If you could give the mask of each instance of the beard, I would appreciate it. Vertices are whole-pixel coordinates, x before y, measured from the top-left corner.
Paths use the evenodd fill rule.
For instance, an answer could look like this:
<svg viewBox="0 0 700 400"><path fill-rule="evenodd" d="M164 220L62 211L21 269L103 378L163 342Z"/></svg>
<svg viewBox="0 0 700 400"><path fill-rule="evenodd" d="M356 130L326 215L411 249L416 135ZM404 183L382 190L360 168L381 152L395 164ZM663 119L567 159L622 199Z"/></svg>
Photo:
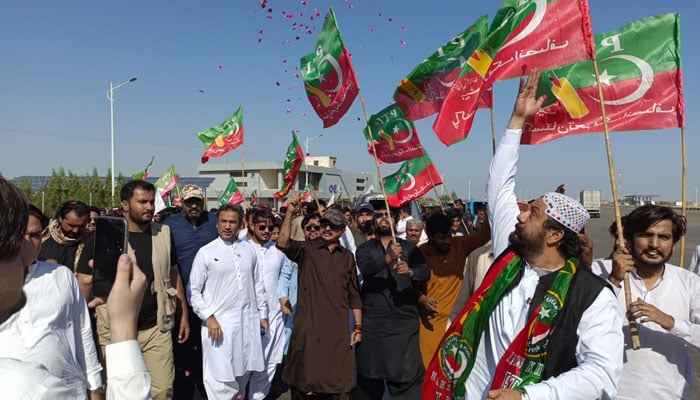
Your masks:
<svg viewBox="0 0 700 400"><path fill-rule="evenodd" d="M391 236L391 228L388 224L386 227L382 227L378 225L377 227L376 225L376 233L380 236Z"/></svg>
<svg viewBox="0 0 700 400"><path fill-rule="evenodd" d="M641 256L637 256L637 252L633 247L632 250L633 260L635 261L635 265L642 265L653 268L658 269L662 269L671 257L674 252L671 250L667 256L663 257L663 256L658 260L646 260L641 258L648 250L642 252Z"/></svg>
<svg viewBox="0 0 700 400"><path fill-rule="evenodd" d="M509 236L509 240L513 249L525 259L539 255L542 251L544 247L544 239L546 232L544 229L533 237L525 234L520 224L517 224L515 229Z"/></svg>

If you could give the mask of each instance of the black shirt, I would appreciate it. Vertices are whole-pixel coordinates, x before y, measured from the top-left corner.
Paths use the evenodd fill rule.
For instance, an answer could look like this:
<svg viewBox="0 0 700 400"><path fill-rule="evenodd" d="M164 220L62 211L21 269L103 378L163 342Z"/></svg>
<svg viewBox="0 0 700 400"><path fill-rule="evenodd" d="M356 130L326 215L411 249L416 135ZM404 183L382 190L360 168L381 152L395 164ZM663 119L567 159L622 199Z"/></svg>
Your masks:
<svg viewBox="0 0 700 400"><path fill-rule="evenodd" d="M66 266L72 270L76 267L74 266L76 253L79 245L69 246L60 245L51 237L50 237L43 242L37 259L41 261L45 261L49 259L54 259L60 264Z"/></svg>
<svg viewBox="0 0 700 400"><path fill-rule="evenodd" d="M136 257L137 264L146 276L148 284L143 300L137 323L138 330L148 329L154 327L157 323L157 301L155 293L151 290L154 279L154 274L152 262L152 236L150 227L144 232L129 232L128 238L130 246L134 249ZM82 254L79 261L78 272L84 274L93 275L93 270L88 266L88 261L94 257L94 234L86 243ZM105 279L98 274L93 277L92 290L93 296L107 299L113 283ZM178 260L171 235L171 251L170 258L172 266L174 260Z"/></svg>

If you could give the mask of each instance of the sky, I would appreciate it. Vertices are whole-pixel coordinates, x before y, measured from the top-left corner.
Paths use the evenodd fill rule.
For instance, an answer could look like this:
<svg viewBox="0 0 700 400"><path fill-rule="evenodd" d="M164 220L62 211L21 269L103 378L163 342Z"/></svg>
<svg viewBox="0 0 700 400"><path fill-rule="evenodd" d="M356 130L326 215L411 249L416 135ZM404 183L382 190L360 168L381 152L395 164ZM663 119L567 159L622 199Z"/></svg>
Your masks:
<svg viewBox="0 0 700 400"><path fill-rule="evenodd" d="M0 81L0 172L9 178L26 175L47 175L61 167L81 175L96 169L103 176L110 166L110 105L106 95L111 81L115 86L134 76L139 79L114 91L115 170L127 176L142 170L154 155L151 176L158 176L173 163L181 176L195 176L204 148L195 133L218 124L243 105L245 146L209 163L231 162L282 161L293 129L312 156L329 155L337 157L339 169L376 172L374 161L366 151L363 110L359 98L338 124L325 130L307 100L298 69L300 57L312 51L328 7L333 6L344 41L350 53L368 113L373 114L388 105L399 81L424 59L482 15L494 16L500 1L311 0L223 1L133 1L101 2L82 0L59 2L42 0L34 2L7 1L0 16L2 70ZM700 159L693 150L700 148L697 132L700 79L692 73L700 62L700 27L690 19L700 15L700 2L671 0L661 2L622 0L611 1L589 0L594 34L612 31L643 17L670 12L680 12L684 87L686 114L687 201L697 201L700 184ZM583 189L601 189L604 200L612 196L603 134L583 134L521 149L516 191L520 198L531 198L565 183L568 194L575 196ZM666 200L681 200L681 129L654 131L612 133L611 138L614 168L622 194L655 194ZM415 122L422 141L447 185L437 191L454 191L461 198L483 198L492 153L490 111L479 110L468 139L446 148L431 131L434 116ZM510 114L517 89L517 79L494 84L495 132L499 138ZM382 175L394 173L400 165L382 165Z"/></svg>

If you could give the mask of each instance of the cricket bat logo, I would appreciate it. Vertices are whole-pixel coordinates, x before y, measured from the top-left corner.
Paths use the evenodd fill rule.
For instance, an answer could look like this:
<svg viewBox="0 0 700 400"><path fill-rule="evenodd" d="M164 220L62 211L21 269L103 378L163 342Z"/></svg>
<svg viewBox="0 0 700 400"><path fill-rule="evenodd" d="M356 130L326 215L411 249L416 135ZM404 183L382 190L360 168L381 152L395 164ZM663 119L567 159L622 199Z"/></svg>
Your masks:
<svg viewBox="0 0 700 400"><path fill-rule="evenodd" d="M573 119L578 119L582 118L588 114L589 110L583 102L574 88L567 78L557 78L555 75L548 78L552 83L551 91L564 107L569 115Z"/></svg>

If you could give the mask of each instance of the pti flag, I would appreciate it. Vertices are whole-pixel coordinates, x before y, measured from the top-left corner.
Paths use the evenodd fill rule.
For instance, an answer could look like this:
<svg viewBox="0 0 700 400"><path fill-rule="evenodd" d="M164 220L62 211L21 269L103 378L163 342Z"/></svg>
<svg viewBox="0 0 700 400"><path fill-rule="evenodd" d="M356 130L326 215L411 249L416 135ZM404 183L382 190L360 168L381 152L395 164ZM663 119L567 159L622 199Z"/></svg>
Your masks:
<svg viewBox="0 0 700 400"><path fill-rule="evenodd" d="M249 199L250 206L253 206L257 204L258 202L258 200L257 189L251 193L250 200Z"/></svg>
<svg viewBox="0 0 700 400"><path fill-rule="evenodd" d="M408 202L419 198L425 194L435 186L443 183L440 175L426 152L424 155L404 162L396 173L383 178L383 183L387 198L390 207L398 207Z"/></svg>
<svg viewBox="0 0 700 400"><path fill-rule="evenodd" d="M394 98L407 117L414 121L434 114L439 111L445 97L461 70L467 59L478 47L487 35L488 29L488 16L482 16L463 32L441 47L410 72L400 83L394 94Z"/></svg>
<svg viewBox="0 0 700 400"><path fill-rule="evenodd" d="M505 0L495 17L487 37L479 48L473 52L462 69L456 81L452 86L434 123L433 128L439 139L448 146L465 139L473 123L473 118L484 90L494 81L522 74L524 70L533 68L546 69L591 57L592 49L590 19L586 0Z"/></svg>
<svg viewBox="0 0 700 400"><path fill-rule="evenodd" d="M285 156L283 178L284 184L280 191L273 194L273 197L278 198L284 198L292 187L293 187L304 158L304 154L298 141L295 132L292 132L292 141L289 145Z"/></svg>
<svg viewBox="0 0 700 400"><path fill-rule="evenodd" d="M237 148L243 144L244 133L242 107L240 107L220 125L208 129L197 133L197 137L203 142L206 147L204 154L202 155L201 162L206 163L210 157L220 157L226 153Z"/></svg>
<svg viewBox="0 0 700 400"><path fill-rule="evenodd" d="M222 207L227 204L235 205L240 204L244 202L244 198L238 188L234 177L231 177L229 182L226 188L219 198L219 207Z"/></svg>
<svg viewBox="0 0 700 400"><path fill-rule="evenodd" d="M368 127L364 128L364 134L368 142L373 140L377 159L382 162L387 163L395 163L421 156L423 153L423 148L418 136L415 126L411 120L405 117L400 107L396 104L392 104L379 112L371 116L369 120L369 126L371 129L371 136ZM368 151L372 156L373 150L372 143L368 143Z"/></svg>
<svg viewBox="0 0 700 400"><path fill-rule="evenodd" d="M132 175L132 180L145 180L148 178L151 166L154 159L153 155L152 158L148 164L144 169L143 171L136 173Z"/></svg>
<svg viewBox="0 0 700 400"><path fill-rule="evenodd" d="M680 47L680 26L678 14L664 14L641 19L613 32L596 35L595 42L608 127L610 131L623 131L673 128L684 126L684 117ZM526 123L521 140L522 144L539 144L567 135L603 131L603 121L592 61L584 61L557 69L543 72L539 81L538 95L547 94L548 98L541 110Z"/></svg>
<svg viewBox="0 0 700 400"><path fill-rule="evenodd" d="M358 94L358 83L350 61L349 53L343 43L336 21L332 7L325 17L325 21L316 43L315 51L301 58L300 68L308 98L315 111L323 121L324 128L335 125L349 109Z"/></svg>
<svg viewBox="0 0 700 400"><path fill-rule="evenodd" d="M300 195L299 200L300 198L300 202L308 202L306 203L313 201L314 195L314 191L313 187L310 183L305 186L305 187Z"/></svg>
<svg viewBox="0 0 700 400"><path fill-rule="evenodd" d="M174 201L175 196L171 196L171 192L176 191L178 184L178 177L172 164L163 174L154 184L154 185L161 197L164 202L166 207L170 207L174 205L173 199Z"/></svg>

